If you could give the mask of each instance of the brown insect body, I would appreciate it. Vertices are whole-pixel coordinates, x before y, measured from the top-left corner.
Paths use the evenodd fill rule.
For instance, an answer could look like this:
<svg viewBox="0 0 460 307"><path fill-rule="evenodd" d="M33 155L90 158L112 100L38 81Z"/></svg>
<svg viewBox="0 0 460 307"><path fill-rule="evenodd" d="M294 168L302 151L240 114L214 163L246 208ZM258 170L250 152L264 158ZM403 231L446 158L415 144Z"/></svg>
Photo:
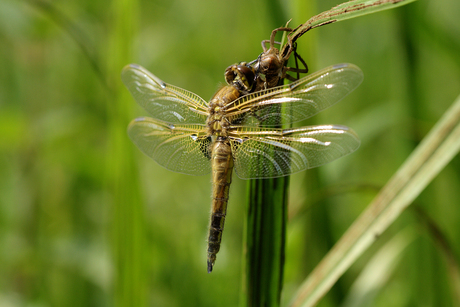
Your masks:
<svg viewBox="0 0 460 307"><path fill-rule="evenodd" d="M207 269L209 274L212 270L213 266L216 259L216 255L220 249L222 234L226 215L229 196L229 190L232 180L233 160L230 142L227 138L221 137L217 137L217 139L213 145L211 162L212 164L212 179L213 185L211 211L211 218L209 228L208 242L207 259Z"/></svg>
<svg viewBox="0 0 460 307"><path fill-rule="evenodd" d="M209 115L207 121L208 135L216 136L216 140L212 146L211 164L213 188L212 193L211 216L208 235L207 266L208 273L211 272L216 259L216 255L220 249L222 234L224 226L229 196L229 190L232 179L233 161L231 146L227 137L228 135L227 129L230 123L225 114L225 106L240 97L240 93L236 87L228 85L219 90L210 101L209 106Z"/></svg>

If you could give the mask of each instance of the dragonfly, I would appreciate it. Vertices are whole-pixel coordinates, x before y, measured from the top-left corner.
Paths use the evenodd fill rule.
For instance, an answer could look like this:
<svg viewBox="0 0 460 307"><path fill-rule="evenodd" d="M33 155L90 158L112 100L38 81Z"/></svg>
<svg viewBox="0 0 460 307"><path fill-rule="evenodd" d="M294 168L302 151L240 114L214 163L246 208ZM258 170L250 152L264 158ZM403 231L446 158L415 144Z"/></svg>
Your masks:
<svg viewBox="0 0 460 307"><path fill-rule="evenodd" d="M321 125L296 128L280 128L280 124L287 125L304 120L335 104L350 93L363 81L362 71L354 64L340 64L328 67L289 84L250 93L250 89L254 84L253 72L240 67L232 82L218 90L209 102L191 92L163 81L139 65L129 64L122 71L122 80L138 104L152 116L135 118L128 126L128 136L142 152L170 171L193 175L212 174L211 216L208 233L207 256L207 272L211 273L220 249L233 171L242 179L270 178L286 176L330 162L355 151L360 146L360 141L353 129L340 125Z"/></svg>

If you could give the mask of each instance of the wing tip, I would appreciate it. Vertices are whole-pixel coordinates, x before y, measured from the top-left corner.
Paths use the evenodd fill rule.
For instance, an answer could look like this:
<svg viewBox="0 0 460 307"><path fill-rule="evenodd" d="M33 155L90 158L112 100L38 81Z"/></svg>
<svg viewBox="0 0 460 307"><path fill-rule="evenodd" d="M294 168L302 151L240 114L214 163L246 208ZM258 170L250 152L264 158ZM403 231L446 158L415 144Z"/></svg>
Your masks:
<svg viewBox="0 0 460 307"><path fill-rule="evenodd" d="M132 68L139 69L141 69L144 68L140 65L135 63L129 63L131 64L127 64L123 69Z"/></svg>
<svg viewBox="0 0 460 307"><path fill-rule="evenodd" d="M353 70L354 70L361 73L361 74L363 73L361 69L356 65L351 63L338 63L340 64L336 64L332 65L332 68L335 69L347 68Z"/></svg>

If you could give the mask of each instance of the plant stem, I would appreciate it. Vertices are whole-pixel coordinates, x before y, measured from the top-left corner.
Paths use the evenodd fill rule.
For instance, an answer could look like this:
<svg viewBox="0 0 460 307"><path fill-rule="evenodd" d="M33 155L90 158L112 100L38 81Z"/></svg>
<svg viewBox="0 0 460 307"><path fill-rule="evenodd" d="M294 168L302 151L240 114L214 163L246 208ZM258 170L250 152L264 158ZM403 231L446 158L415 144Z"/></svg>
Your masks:
<svg viewBox="0 0 460 307"><path fill-rule="evenodd" d="M282 178L258 179L249 181L248 186L248 199L249 199L247 220L245 257L246 261L245 277L246 301L247 306L279 306L280 302L283 279L285 251L285 238L287 218L287 193L289 182L289 177Z"/></svg>

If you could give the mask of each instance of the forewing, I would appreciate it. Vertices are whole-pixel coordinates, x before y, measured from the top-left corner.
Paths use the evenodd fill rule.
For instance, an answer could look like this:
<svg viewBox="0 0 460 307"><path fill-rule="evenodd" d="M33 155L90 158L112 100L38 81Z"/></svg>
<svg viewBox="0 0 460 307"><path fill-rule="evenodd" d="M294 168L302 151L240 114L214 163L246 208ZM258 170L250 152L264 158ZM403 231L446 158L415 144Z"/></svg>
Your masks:
<svg viewBox="0 0 460 307"><path fill-rule="evenodd" d="M148 117L134 119L130 124L128 128L128 135L140 150L153 159L162 166L170 170L181 173L192 175L204 175L209 173L211 169L210 160L210 146L211 140L206 135L204 126L200 125L175 125L164 123Z"/></svg>
<svg viewBox="0 0 460 307"><path fill-rule="evenodd" d="M340 64L328 67L315 73L289 84L253 93L242 97L229 104L225 107L227 118L233 123L252 126L270 126L282 124L287 124L303 120L312 116L333 105L345 97L352 91L362 82L363 76L362 71L356 66L352 64Z"/></svg>
<svg viewBox="0 0 460 307"><path fill-rule="evenodd" d="M207 103L200 97L193 93L172 85L165 83L142 67L135 64L129 64L122 71L122 80L138 104L148 112L156 119L170 123L204 124L207 116Z"/></svg>
<svg viewBox="0 0 460 307"><path fill-rule="evenodd" d="M360 145L359 139L355 132L346 126L325 125L323 126L313 126L294 129L257 129L248 127L239 129L232 133L232 149L235 162L234 167L237 175L242 179L269 178L286 176L294 173L325 164L355 151Z"/></svg>

